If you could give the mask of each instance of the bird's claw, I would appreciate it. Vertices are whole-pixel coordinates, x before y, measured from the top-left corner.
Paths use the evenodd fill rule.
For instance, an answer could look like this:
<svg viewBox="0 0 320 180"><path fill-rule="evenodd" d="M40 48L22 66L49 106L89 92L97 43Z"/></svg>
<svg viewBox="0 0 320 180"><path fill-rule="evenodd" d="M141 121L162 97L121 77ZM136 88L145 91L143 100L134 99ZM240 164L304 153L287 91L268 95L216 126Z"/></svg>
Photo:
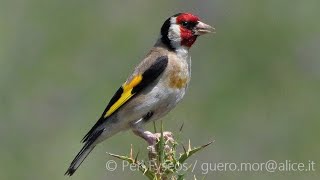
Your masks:
<svg viewBox="0 0 320 180"><path fill-rule="evenodd" d="M146 141L147 141L149 145L154 145L158 142L161 137L161 133L152 133L148 131L145 132L146 137ZM162 133L163 135L164 141L165 139L165 144L169 142L172 143L174 142L173 136L172 132L169 132L167 131Z"/></svg>

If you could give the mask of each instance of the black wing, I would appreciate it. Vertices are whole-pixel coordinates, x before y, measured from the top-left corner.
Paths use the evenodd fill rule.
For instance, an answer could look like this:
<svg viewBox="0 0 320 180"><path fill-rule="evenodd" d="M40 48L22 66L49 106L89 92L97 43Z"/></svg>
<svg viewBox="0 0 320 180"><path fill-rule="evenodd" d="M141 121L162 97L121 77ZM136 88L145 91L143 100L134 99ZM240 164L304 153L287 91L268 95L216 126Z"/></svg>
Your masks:
<svg viewBox="0 0 320 180"><path fill-rule="evenodd" d="M111 99L107 106L102 115L96 123L84 137L81 142L86 142L90 139L90 141L95 140L95 139L90 138L91 136L95 134L95 130L109 118L115 112L122 106L145 88L155 81L164 71L166 69L168 62L168 57L166 56L161 56L145 71L141 74L136 75L131 81L124 84L120 87Z"/></svg>

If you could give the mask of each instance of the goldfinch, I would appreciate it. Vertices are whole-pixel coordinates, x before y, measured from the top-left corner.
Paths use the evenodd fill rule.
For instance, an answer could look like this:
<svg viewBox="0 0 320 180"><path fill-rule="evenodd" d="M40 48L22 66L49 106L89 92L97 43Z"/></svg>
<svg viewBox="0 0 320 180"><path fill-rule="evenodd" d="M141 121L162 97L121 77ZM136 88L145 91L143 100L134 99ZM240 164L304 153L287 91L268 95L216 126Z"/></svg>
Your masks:
<svg viewBox="0 0 320 180"><path fill-rule="evenodd" d="M111 99L98 121L96 123L82 139L83 147L71 163L65 174L71 176L97 144L121 131L125 130L132 129L135 134L143 138L150 144L155 144L157 136L148 131L143 131L143 125L161 118L174 108L183 98L190 81L191 73L191 59L189 55L189 50L199 36L210 32L214 32L214 28L200 21L198 17L190 13L179 13L168 18L164 23L161 28L160 36L151 50L136 68L123 85L119 88ZM171 136L168 132L165 136Z"/></svg>

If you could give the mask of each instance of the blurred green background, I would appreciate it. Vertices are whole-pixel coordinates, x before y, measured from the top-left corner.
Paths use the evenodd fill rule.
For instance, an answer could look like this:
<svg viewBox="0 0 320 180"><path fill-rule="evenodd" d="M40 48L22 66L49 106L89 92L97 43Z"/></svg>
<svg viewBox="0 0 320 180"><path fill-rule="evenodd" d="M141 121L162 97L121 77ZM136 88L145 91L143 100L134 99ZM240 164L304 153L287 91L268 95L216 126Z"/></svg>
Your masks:
<svg viewBox="0 0 320 180"><path fill-rule="evenodd" d="M1 0L0 5L0 98L1 130L0 179L48 180L69 179L63 175L69 164L81 147L79 141L100 116L111 96L132 71L134 66L143 58L158 37L160 28L165 19L174 14L187 11L199 15L203 21L216 27L217 34L200 37L191 51L193 59L193 75L190 88L184 101L164 119L166 130L177 131L184 121L183 141L191 139L194 145L200 145L214 139L215 143L188 161L192 163L197 159L198 163L227 162L264 162L270 159L279 161L288 160L303 162L313 159L316 163L316 172L282 172L278 173L256 172L209 172L205 179L283 179L319 179L320 147L320 22L320 0L297 1L293 0L270 0L266 1L244 0L162 1L135 1L33 0L21 0L7 1ZM144 179L140 173L118 170L110 172L105 169L105 163L111 159L105 152L127 154L132 143L136 151L141 150L140 158L146 157L145 143L130 132L125 132L117 135L97 147L86 160L71 179ZM198 166L195 172L189 173L188 180L195 174L201 180L201 170Z"/></svg>

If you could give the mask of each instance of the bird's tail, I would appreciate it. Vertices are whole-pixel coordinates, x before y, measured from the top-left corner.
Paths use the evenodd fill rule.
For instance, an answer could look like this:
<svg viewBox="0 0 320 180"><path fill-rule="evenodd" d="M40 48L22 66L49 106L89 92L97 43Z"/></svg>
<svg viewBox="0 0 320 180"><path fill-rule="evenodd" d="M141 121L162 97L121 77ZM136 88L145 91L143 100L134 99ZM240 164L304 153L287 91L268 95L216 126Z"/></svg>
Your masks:
<svg viewBox="0 0 320 180"><path fill-rule="evenodd" d="M96 146L94 145L89 145L88 147L88 143L86 143L74 159L71 163L68 169L65 173L65 175L67 175L72 176L73 174L81 164L84 160L94 148Z"/></svg>
<svg viewBox="0 0 320 180"><path fill-rule="evenodd" d="M85 143L81 150L80 151L76 156L72 162L71 163L68 169L65 173L65 175L67 175L72 176L74 173L84 160L90 153L94 148L97 143L96 141L100 135L101 135L104 130L105 129L100 129L102 130L97 130L96 132L92 133L90 137L83 143Z"/></svg>
<svg viewBox="0 0 320 180"><path fill-rule="evenodd" d="M120 131L119 126L120 128L122 124L118 125L112 121L109 121L113 123L109 124L110 125L102 124L104 128L100 127L92 128L82 141L84 145L80 151L71 163L68 169L65 173L65 175L67 175L72 176L77 169L98 143L110 137Z"/></svg>

